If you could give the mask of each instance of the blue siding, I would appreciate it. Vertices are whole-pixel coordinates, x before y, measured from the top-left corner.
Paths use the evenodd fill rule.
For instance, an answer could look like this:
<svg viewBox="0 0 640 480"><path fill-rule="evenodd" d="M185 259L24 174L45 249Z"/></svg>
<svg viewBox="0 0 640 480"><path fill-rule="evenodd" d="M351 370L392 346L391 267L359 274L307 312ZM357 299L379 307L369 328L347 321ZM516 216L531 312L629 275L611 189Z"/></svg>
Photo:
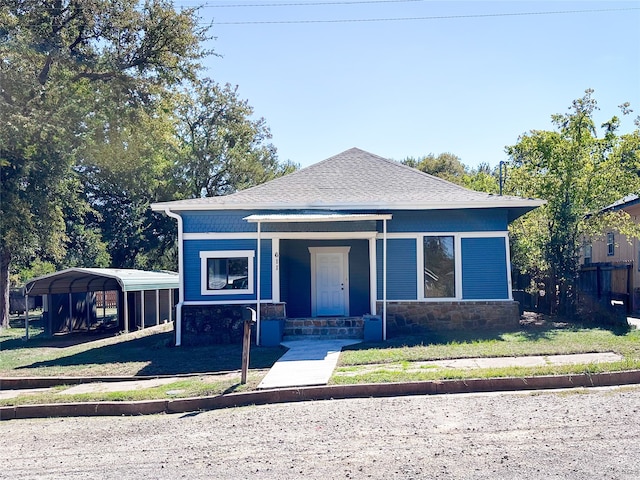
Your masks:
<svg viewBox="0 0 640 480"><path fill-rule="evenodd" d="M333 240L329 241L311 240L281 240L280 245L281 285L281 300L287 303L287 313L289 317L306 317L311 316L311 258L308 247L350 246L349 259L349 299L350 315L357 316L370 313L369 296L369 264L368 241L364 240Z"/></svg>
<svg viewBox="0 0 640 480"><path fill-rule="evenodd" d="M261 239L261 289L260 287L261 293L260 298L264 300L273 298L272 297L272 241L270 240Z"/></svg>
<svg viewBox="0 0 640 480"><path fill-rule="evenodd" d="M306 242L289 240L281 240L280 245L281 287L281 300L286 302L287 314L290 317L311 317L311 276L310 257Z"/></svg>
<svg viewBox="0 0 640 480"><path fill-rule="evenodd" d="M467 209L465 210L406 211L392 211L392 220L388 221L388 232L459 232L482 231L501 231L506 230L508 222L507 209ZM266 214L283 212L261 211L212 211L208 212L193 211L182 213L184 233L199 233L216 232L221 233L246 232L257 232L257 226L244 220L246 216L257 213ZM321 232L350 231L370 231L375 230L382 231L382 222L365 221L361 222L330 222L308 223L262 223L262 230L266 232ZM287 213L299 213L294 210Z"/></svg>
<svg viewBox="0 0 640 480"><path fill-rule="evenodd" d="M388 222L388 232L459 232L482 231L503 231L507 229L507 209L468 209L464 210L413 211L398 211L392 212L393 216L392 220Z"/></svg>
<svg viewBox="0 0 640 480"><path fill-rule="evenodd" d="M417 300L417 264L416 239L387 239L387 300ZM378 299L383 299L383 240L377 240L377 285Z"/></svg>
<svg viewBox="0 0 640 480"><path fill-rule="evenodd" d="M463 238L461 242L462 254L462 267L463 299L508 299L507 264L505 238Z"/></svg>
<svg viewBox="0 0 640 480"><path fill-rule="evenodd" d="M255 212L248 211L192 211L180 213L183 219L183 228L185 233L190 233L223 232L227 233L246 232L256 232L257 228L255 224L248 223L243 218Z"/></svg>
<svg viewBox="0 0 640 480"><path fill-rule="evenodd" d="M244 239L246 240L190 240L184 241L184 261L185 301L194 301L256 300L256 294L244 295L201 295L201 266L200 251L247 250L254 250L256 257L254 261L254 271L257 275L257 267L255 263L257 256L256 248L257 244L256 240ZM272 271L271 267L272 241L263 239L261 243L261 255L262 259L261 266L261 299L270 299L272 294ZM257 286L254 278L254 292Z"/></svg>
<svg viewBox="0 0 640 480"><path fill-rule="evenodd" d="M283 212L271 211L188 211L182 213L184 233L206 233L213 232L217 233L256 232L257 228L256 224L247 222L244 218L250 215L258 213L263 214L275 214ZM358 221L356 222L339 222L283 223L263 223L261 229L265 232L329 232L376 231L376 221ZM302 213L297 211L290 211L289 214Z"/></svg>

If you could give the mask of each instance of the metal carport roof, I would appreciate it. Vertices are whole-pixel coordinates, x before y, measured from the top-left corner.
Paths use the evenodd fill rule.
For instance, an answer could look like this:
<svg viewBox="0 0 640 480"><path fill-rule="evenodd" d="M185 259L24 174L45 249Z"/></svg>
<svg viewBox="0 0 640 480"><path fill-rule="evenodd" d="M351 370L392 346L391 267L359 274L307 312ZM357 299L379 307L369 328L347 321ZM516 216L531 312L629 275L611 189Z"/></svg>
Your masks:
<svg viewBox="0 0 640 480"><path fill-rule="evenodd" d="M173 272L161 271L147 271L132 269L86 268L71 268L33 279L26 283L25 294L30 295L43 295L52 294L118 290L125 292L172 289L179 289L179 275Z"/></svg>

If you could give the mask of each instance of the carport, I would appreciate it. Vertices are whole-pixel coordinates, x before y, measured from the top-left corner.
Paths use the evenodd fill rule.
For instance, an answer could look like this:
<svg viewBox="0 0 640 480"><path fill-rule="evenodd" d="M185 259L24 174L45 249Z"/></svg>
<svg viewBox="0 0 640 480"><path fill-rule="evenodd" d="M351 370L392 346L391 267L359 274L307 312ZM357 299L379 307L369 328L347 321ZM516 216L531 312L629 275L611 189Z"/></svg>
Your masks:
<svg viewBox="0 0 640 480"><path fill-rule="evenodd" d="M43 296L44 310L48 312L46 320L45 330L52 333L52 321L54 312L53 303L54 296L66 295L65 315L66 329L69 333L74 331L74 312L78 312L80 306L88 326L92 303L95 309L95 292L108 292L117 291L117 312L119 324L125 332L130 331L132 322L139 329L151 324L159 324L163 321L172 321L175 293L179 287L179 277L177 273L164 271L147 271L131 269L89 268L70 268L31 280L25 284L25 295L27 303L30 296ZM25 319L26 338L29 339L29 317L27 311Z"/></svg>

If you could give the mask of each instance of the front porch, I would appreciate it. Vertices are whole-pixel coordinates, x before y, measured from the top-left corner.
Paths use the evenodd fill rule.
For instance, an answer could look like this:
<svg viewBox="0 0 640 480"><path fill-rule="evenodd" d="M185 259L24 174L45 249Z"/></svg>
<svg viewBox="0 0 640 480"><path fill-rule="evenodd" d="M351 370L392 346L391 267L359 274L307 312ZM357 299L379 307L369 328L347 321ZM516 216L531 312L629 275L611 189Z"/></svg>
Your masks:
<svg viewBox="0 0 640 480"><path fill-rule="evenodd" d="M320 338L325 339L364 339L364 317L359 317L324 317L302 318L289 318L285 319L284 335L284 340L295 340Z"/></svg>

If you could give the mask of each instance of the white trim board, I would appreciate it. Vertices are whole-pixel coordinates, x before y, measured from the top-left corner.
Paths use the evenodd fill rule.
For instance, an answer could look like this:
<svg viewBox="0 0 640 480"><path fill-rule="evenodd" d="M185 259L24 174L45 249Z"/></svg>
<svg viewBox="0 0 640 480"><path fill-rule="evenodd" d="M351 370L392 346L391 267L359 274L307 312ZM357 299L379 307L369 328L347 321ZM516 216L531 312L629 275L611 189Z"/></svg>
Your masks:
<svg viewBox="0 0 640 480"><path fill-rule="evenodd" d="M300 239L321 240L325 239L330 240L336 239L340 240L345 239L368 239L372 238L383 239L383 233L375 231L337 232L263 232L261 234L261 239ZM498 231L480 231L462 232L456 231L434 232L403 232L387 233L387 239L398 239L415 238L425 235L433 236L452 235L458 235L462 238L508 237L509 233L505 230ZM236 240L257 239L257 232L201 232L197 233L183 233L183 240Z"/></svg>
<svg viewBox="0 0 640 480"><path fill-rule="evenodd" d="M385 301L388 303L468 303L479 302L483 303L488 302L513 302L514 300L506 298L502 298L474 299L453 299L449 298L445 299L428 299L424 299L416 300L408 300L404 299L400 300L388 299ZM380 297L375 302L381 302L383 301Z"/></svg>
<svg viewBox="0 0 640 480"><path fill-rule="evenodd" d="M467 232L453 231L403 232L399 232L387 233L387 239L407 239L418 238L424 236L458 236L461 238L487 238L508 237L509 233L507 230L501 230L499 231L471 231ZM376 237L378 239L382 239L383 237L382 233L378 233Z"/></svg>
<svg viewBox="0 0 640 480"><path fill-rule="evenodd" d="M369 239L376 237L377 232L373 231L358 231L356 232L261 232L261 239L298 239L321 240ZM240 232L236 233L228 232L204 232L200 233L186 233L182 236L184 240L245 240L250 239L257 240L258 237L257 232Z"/></svg>
<svg viewBox="0 0 640 480"><path fill-rule="evenodd" d="M187 301L183 302L183 305L188 306L196 306L219 305L256 305L256 298L250 298L245 300L213 300ZM261 299L261 304L279 303L281 302L275 302L271 299Z"/></svg>

